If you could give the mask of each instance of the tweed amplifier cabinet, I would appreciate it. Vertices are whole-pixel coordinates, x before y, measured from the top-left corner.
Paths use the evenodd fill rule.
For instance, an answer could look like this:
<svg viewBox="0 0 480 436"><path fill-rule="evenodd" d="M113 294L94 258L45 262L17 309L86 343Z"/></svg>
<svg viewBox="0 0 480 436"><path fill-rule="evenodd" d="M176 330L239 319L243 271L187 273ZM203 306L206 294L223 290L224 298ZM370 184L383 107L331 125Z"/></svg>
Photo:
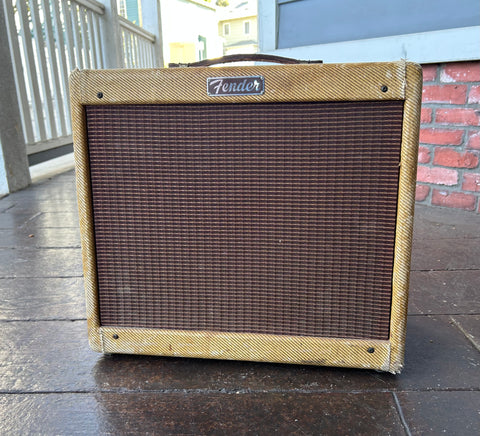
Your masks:
<svg viewBox="0 0 480 436"><path fill-rule="evenodd" d="M389 63L345 64L308 64L170 68L166 69L75 71L70 75L76 170L90 343L99 352L246 360L366 368L399 372L403 364L421 96L421 68L404 61Z"/></svg>

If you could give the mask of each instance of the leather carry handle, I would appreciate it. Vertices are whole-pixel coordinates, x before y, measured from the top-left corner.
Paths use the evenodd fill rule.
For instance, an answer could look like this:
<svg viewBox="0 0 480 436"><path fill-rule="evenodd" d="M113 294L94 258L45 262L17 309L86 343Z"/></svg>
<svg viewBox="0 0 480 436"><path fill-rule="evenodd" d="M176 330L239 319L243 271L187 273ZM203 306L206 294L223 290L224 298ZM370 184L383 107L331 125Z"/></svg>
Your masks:
<svg viewBox="0 0 480 436"><path fill-rule="evenodd" d="M321 60L301 60L279 56L264 54L237 54L233 55L227 55L219 58L211 59L207 59L192 63L169 63L169 68L188 67L206 67L218 64L249 61L268 62L286 64L311 64L309 63L318 64L324 62Z"/></svg>

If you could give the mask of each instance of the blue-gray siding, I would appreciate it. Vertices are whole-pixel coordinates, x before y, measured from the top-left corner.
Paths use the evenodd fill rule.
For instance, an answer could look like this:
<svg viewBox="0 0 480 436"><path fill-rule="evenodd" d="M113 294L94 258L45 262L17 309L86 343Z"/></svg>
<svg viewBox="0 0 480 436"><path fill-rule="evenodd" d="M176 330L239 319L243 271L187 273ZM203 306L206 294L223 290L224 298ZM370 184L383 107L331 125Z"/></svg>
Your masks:
<svg viewBox="0 0 480 436"><path fill-rule="evenodd" d="M285 48L396 35L415 33L471 26L477 26L480 22L480 9L477 0L339 0L305 0L291 1L279 0L278 48Z"/></svg>

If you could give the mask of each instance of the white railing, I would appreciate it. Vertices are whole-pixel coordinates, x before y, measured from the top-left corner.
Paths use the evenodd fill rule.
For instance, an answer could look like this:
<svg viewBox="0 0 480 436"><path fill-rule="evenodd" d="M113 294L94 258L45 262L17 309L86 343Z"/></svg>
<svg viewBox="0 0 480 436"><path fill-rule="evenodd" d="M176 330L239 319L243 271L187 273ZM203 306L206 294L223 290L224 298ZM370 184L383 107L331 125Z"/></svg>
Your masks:
<svg viewBox="0 0 480 436"><path fill-rule="evenodd" d="M155 35L148 32L119 15L119 22L121 34L123 53L123 60L125 68L151 68L155 66L156 62L154 49Z"/></svg>
<svg viewBox="0 0 480 436"><path fill-rule="evenodd" d="M117 41L106 40L110 35L103 19L105 12L105 5L95 0L3 0L4 4L17 91L22 120L22 124L28 155L71 143L71 132L68 81L68 74L75 68L86 69L95 69L109 67L153 67L156 63L154 47L155 36L118 15L115 23L121 33L121 40ZM124 59L119 60L120 65L107 65L106 52L114 44L120 44Z"/></svg>

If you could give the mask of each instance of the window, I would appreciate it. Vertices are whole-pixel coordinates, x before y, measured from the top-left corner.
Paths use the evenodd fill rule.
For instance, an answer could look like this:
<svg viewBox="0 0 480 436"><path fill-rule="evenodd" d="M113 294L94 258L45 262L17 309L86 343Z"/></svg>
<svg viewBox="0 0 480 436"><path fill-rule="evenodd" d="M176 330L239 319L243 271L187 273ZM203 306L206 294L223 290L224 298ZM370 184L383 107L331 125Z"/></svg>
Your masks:
<svg viewBox="0 0 480 436"><path fill-rule="evenodd" d="M244 34L246 35L250 34L250 21L245 21L244 24Z"/></svg>
<svg viewBox="0 0 480 436"><path fill-rule="evenodd" d="M201 60L207 59L207 42L206 37L200 36L199 34L198 39L198 58L199 62Z"/></svg>
<svg viewBox="0 0 480 436"><path fill-rule="evenodd" d="M228 36L230 33L230 24L228 23L224 23L223 28L223 34L224 36Z"/></svg>
<svg viewBox="0 0 480 436"><path fill-rule="evenodd" d="M118 14L123 17L126 18L127 18L127 13L126 0L119 0L118 3Z"/></svg>

